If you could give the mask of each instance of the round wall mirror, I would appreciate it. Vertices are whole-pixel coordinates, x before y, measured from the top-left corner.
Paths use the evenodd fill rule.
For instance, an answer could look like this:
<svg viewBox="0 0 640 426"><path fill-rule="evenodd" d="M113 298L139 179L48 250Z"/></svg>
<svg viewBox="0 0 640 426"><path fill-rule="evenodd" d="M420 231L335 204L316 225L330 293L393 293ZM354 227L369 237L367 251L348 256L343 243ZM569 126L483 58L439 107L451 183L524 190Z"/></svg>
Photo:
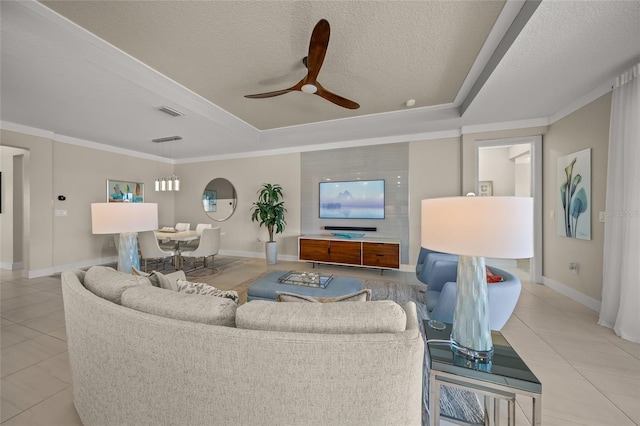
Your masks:
<svg viewBox="0 0 640 426"><path fill-rule="evenodd" d="M219 221L227 220L235 211L237 203L237 196L234 186L227 179L221 178L217 178L210 181L206 186L203 192L202 200L204 211L212 220Z"/></svg>

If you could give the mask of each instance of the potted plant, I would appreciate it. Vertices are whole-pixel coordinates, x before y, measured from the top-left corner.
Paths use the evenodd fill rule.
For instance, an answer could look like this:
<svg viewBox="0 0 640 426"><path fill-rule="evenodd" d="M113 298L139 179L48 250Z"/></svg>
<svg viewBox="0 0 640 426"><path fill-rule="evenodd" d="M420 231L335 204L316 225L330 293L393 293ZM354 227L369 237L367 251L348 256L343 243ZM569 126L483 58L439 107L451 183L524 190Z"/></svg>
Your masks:
<svg viewBox="0 0 640 426"><path fill-rule="evenodd" d="M274 233L282 233L286 224L284 217L286 210L284 206L282 191L282 187L278 184L262 184L261 188L257 191L258 197L258 201L253 203L251 219L255 222L259 222L259 225L267 228L269 235L269 240L266 244L266 255L268 264L273 266L277 261L277 243L274 239Z"/></svg>

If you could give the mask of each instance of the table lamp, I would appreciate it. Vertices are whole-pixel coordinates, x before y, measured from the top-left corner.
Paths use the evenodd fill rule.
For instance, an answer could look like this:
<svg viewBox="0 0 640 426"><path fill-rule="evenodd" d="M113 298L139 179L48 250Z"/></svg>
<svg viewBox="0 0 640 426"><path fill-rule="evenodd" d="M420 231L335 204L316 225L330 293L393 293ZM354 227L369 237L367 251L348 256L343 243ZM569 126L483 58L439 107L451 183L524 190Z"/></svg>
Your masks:
<svg viewBox="0 0 640 426"><path fill-rule="evenodd" d="M156 203L136 203L125 202L121 203L91 203L92 234L120 234L118 256L118 270L127 273L131 273L132 267L139 269L138 245L136 232L146 231L158 229L158 209Z"/></svg>
<svg viewBox="0 0 640 426"><path fill-rule="evenodd" d="M465 197L436 198L422 200L421 225L421 246L436 251L459 255L457 270L457 294L451 334L451 348L456 353L477 360L490 360L493 350L490 325L486 274L485 257L512 259L529 258L533 256L533 199L529 197L482 197L469 196Z"/></svg>

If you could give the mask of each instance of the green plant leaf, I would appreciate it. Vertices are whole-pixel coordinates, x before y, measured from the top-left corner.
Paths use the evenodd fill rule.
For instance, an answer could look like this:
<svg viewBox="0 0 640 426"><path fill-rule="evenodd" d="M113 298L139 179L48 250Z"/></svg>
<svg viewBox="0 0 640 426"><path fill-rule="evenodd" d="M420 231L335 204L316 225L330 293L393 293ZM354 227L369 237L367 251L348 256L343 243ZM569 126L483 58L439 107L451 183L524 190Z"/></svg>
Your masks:
<svg viewBox="0 0 640 426"><path fill-rule="evenodd" d="M566 209L566 200L567 184L565 181L561 186L560 190L561 194L560 193L563 207L563 209Z"/></svg>
<svg viewBox="0 0 640 426"><path fill-rule="evenodd" d="M571 196L573 196L579 183L581 182L582 178L583 177L579 174L577 174L573 179L573 181L571 187L571 193L570 191Z"/></svg>
<svg viewBox="0 0 640 426"><path fill-rule="evenodd" d="M282 191L282 187L277 184L263 184L257 192L258 196L258 201L253 203L252 207L251 216L252 221L259 223L260 227L264 226L268 229L270 243L275 241L273 237L274 233L282 233L285 228L286 222L284 218L284 214L287 210L284 206Z"/></svg>
<svg viewBox="0 0 640 426"><path fill-rule="evenodd" d="M586 191L582 187L575 195L572 201L571 206L571 216L577 219L579 215L583 213L587 210L588 204Z"/></svg>

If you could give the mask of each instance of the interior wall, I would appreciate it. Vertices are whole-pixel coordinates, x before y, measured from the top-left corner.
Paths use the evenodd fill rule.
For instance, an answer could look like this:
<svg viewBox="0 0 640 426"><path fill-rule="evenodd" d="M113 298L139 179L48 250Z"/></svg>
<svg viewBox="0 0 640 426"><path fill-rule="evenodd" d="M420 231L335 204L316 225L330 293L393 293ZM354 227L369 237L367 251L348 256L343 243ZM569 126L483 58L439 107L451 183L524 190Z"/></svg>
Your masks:
<svg viewBox="0 0 640 426"><path fill-rule="evenodd" d="M22 227L21 204L22 197L20 193L14 194L14 183L16 183L16 174L21 174L21 161L15 161L15 156L20 156L26 154L25 150L4 146L0 146L0 172L2 172L2 212L0 215L0 268L5 269L16 269L21 266L22 258L22 242L15 239L22 240L22 232L17 232L17 238L14 238L14 229L21 231ZM21 180L18 175L17 184L21 189ZM20 203L20 209L14 209L15 203Z"/></svg>
<svg viewBox="0 0 640 426"><path fill-rule="evenodd" d="M544 137L543 164L543 188L544 192L543 207L543 246L544 254L543 275L547 278L564 285L597 301L601 301L604 233L604 224L599 221L599 212L604 211L605 206L611 97L610 93L551 125L549 131ZM558 236L556 227L559 181L557 175L557 163L558 157L573 153L591 147L591 237L591 241ZM571 262L579 264L579 272L576 276L568 269ZM551 220L552 211L556 218Z"/></svg>
<svg viewBox="0 0 640 426"><path fill-rule="evenodd" d="M515 167L515 176L514 195L522 197L528 197L532 196L531 189L531 165L530 161L521 163L516 160Z"/></svg>
<svg viewBox="0 0 640 426"><path fill-rule="evenodd" d="M198 223L210 223L221 228L221 254L257 257L264 257L264 242L268 240L267 230L251 220L251 204L257 200L257 193L262 183L280 184L283 188L284 201L287 212L285 216L286 224L284 232L274 237L278 243L278 256L284 259L297 260L297 237L301 234L300 219L300 153L201 162L175 165L175 171L181 181L181 191L175 194L175 222L190 222L193 230ZM210 180L221 177L229 180L235 187L238 199L236 210L228 220L221 222L212 221L204 211L202 201L203 191Z"/></svg>
<svg viewBox="0 0 640 426"><path fill-rule="evenodd" d="M421 203L422 199L456 196L460 196L461 178L461 142L459 138L444 139L412 142L409 145L409 245L410 264L416 265L421 245Z"/></svg>
<svg viewBox="0 0 640 426"><path fill-rule="evenodd" d="M84 265L88 262L108 261L117 256L112 235L93 235L91 229L91 220L90 203L107 202L107 179L144 183L144 201L158 204L159 223L173 223L174 192L154 192L154 181L156 176L171 176L173 168L171 164L59 142L53 142L53 211L66 211L66 216L53 216L53 265L66 268ZM58 200L59 195L66 197L64 201Z"/></svg>
<svg viewBox="0 0 640 426"><path fill-rule="evenodd" d="M387 144L307 152L301 154L301 225L303 234L328 234L332 231L325 231L324 226L376 227L378 232L365 232L366 237L387 238L401 241L401 263L405 264L409 263L409 213L408 209L409 183L409 143ZM336 181L372 180L384 179L385 183L385 219L319 219L319 183L327 180Z"/></svg>
<svg viewBox="0 0 640 426"><path fill-rule="evenodd" d="M0 145L23 149L27 151L23 165L25 178L23 186L27 195L24 200L25 211L24 236L24 250L23 266L28 277L45 275L53 273L53 232L52 227L53 219L51 202L53 190L52 178L53 162L53 144L50 138L32 135L1 129L0 134Z"/></svg>
<svg viewBox="0 0 640 426"><path fill-rule="evenodd" d="M493 196L511 196L515 195L515 164L509 157L510 152L509 147L491 147L489 148L481 148L479 151L478 166L479 164L479 181L491 181L493 184Z"/></svg>

